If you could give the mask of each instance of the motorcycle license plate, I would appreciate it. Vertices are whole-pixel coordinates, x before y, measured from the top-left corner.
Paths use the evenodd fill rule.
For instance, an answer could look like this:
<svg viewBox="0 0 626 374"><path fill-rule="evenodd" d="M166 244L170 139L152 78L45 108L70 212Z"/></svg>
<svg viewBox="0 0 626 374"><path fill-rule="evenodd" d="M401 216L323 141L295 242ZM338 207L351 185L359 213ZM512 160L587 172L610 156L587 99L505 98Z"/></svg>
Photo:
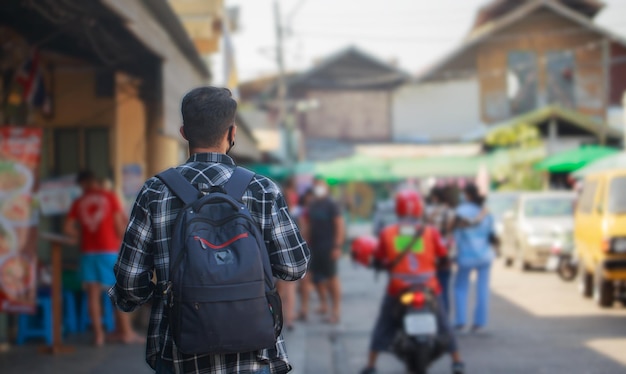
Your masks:
<svg viewBox="0 0 626 374"><path fill-rule="evenodd" d="M404 318L404 327L407 334L411 336L436 335L437 331L437 323L435 315L431 313L413 313L411 314L407 314Z"/></svg>
<svg viewBox="0 0 626 374"><path fill-rule="evenodd" d="M557 256L550 256L546 264L546 270L550 271L554 271L557 269L559 262L559 257Z"/></svg>

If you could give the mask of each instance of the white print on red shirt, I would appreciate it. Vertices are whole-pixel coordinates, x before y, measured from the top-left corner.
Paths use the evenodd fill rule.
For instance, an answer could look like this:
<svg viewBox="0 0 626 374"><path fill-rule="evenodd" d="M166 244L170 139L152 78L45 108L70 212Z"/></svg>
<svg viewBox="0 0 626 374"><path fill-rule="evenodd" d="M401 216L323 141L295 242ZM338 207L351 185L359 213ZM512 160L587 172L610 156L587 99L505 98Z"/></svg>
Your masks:
<svg viewBox="0 0 626 374"><path fill-rule="evenodd" d="M108 199L103 194L90 194L85 196L80 202L78 208L78 215L81 222L89 233L93 233L97 232L105 216L109 213L111 208Z"/></svg>

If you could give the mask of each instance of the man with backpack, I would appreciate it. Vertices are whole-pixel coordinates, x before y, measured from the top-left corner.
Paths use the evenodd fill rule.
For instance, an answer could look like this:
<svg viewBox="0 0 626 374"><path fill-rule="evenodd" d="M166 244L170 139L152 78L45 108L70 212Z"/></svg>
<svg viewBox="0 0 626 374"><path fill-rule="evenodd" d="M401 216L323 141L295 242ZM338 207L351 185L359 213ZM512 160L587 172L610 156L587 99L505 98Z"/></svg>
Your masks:
<svg viewBox="0 0 626 374"><path fill-rule="evenodd" d="M236 131L235 118L237 103L226 88L203 87L192 90L184 97L181 108L183 120L181 134L188 141L191 156L186 163L148 180L142 188L134 205L118 261L114 269L117 283L110 291L110 296L118 308L129 312L148 302L153 302L146 357L148 364L158 373L286 373L291 369L281 334L282 320L280 300L274 286L274 277L288 281L300 280L306 273L309 260L309 250L288 211L286 202L278 187L268 179L238 167L227 154L235 144Z"/></svg>

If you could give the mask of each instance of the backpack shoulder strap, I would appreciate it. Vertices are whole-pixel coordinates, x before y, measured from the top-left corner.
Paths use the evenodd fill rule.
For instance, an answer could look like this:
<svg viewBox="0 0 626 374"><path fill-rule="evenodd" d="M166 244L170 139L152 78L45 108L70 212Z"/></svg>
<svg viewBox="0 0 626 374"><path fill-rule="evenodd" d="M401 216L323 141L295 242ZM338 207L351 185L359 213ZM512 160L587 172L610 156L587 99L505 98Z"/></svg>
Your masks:
<svg viewBox="0 0 626 374"><path fill-rule="evenodd" d="M237 200L241 201L242 197L255 175L255 173L247 169L240 167L236 167L231 177L225 184L224 189L228 195Z"/></svg>
<svg viewBox="0 0 626 374"><path fill-rule="evenodd" d="M179 198L187 205L191 204L199 199L200 193L194 186L173 167L158 174L157 177Z"/></svg>

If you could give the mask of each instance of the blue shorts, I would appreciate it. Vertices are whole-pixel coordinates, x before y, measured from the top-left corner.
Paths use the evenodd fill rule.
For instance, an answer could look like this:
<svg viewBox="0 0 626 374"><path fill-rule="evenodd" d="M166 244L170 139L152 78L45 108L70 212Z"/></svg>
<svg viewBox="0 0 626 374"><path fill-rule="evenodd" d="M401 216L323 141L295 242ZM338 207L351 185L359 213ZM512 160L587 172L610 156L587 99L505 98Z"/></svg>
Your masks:
<svg viewBox="0 0 626 374"><path fill-rule="evenodd" d="M110 287L114 285L116 281L113 268L117 261L118 256L117 253L89 253L81 255L80 264L80 275L83 283L97 283L103 286Z"/></svg>

